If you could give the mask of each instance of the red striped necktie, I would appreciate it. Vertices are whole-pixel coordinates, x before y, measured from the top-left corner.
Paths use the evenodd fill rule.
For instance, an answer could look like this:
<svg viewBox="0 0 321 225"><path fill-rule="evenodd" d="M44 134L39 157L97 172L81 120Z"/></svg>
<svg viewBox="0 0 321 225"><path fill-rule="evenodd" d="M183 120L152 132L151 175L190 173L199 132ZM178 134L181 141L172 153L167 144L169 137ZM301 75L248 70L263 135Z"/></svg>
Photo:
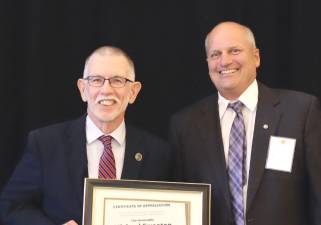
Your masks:
<svg viewBox="0 0 321 225"><path fill-rule="evenodd" d="M116 171L114 155L112 151L112 149L111 142L112 138L109 134L108 136L102 135L97 139L103 143L104 149L103 153L100 159L99 165L99 169L98 178L105 179L116 179Z"/></svg>

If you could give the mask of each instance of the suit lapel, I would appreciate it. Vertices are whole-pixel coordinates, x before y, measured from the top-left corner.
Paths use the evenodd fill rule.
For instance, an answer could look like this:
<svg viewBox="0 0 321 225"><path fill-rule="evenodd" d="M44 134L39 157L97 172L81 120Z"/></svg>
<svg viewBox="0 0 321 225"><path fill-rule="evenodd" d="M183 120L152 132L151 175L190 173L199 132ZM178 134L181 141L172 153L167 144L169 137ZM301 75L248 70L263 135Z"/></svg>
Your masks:
<svg viewBox="0 0 321 225"><path fill-rule="evenodd" d="M259 187L265 168L268 151L269 141L271 135L275 134L279 120L281 115L276 106L279 102L278 98L272 91L272 90L263 85L259 83L259 96L257 108L255 125L253 139L250 166L249 180L247 196L247 212L252 204L255 196Z"/></svg>
<svg viewBox="0 0 321 225"><path fill-rule="evenodd" d="M84 177L88 176L86 148L86 143L85 120L86 116L84 116L72 123L68 130L67 128L65 135L67 143L67 164L68 162L70 180L73 188L74 189L80 204L82 205L83 194L84 182Z"/></svg>
<svg viewBox="0 0 321 225"><path fill-rule="evenodd" d="M142 141L136 130L132 127L126 125L126 140L125 155L124 160L123 169L121 177L123 179L139 179L139 172L141 168L142 164L142 161L137 161L136 158L136 154L140 154L144 159L144 150L143 146L141 142Z"/></svg>
<svg viewBox="0 0 321 225"><path fill-rule="evenodd" d="M229 213L231 210L230 199L229 192L228 179L226 167L226 163L222 138L220 122L218 108L218 96L214 94L207 102L205 106L202 111L203 115L201 116L203 123L197 123L201 126L197 128L201 133L204 150L203 153L205 154L204 159L209 162L209 166L204 173L209 173L208 177L214 177L212 189L216 195L222 195L227 208Z"/></svg>

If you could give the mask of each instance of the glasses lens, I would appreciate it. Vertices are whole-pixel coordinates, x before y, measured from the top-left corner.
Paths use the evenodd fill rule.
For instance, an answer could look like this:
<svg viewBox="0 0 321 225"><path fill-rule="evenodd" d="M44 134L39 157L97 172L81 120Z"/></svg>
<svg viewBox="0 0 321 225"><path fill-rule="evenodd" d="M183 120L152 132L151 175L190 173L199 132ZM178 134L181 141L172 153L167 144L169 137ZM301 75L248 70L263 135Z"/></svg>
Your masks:
<svg viewBox="0 0 321 225"><path fill-rule="evenodd" d="M103 85L104 81L104 78L96 76L91 76L93 77L88 77L88 81L91 86L99 87Z"/></svg>
<svg viewBox="0 0 321 225"><path fill-rule="evenodd" d="M119 87L123 87L125 85L126 81L126 79L122 77L113 77L109 79L110 85L113 87L117 87L115 88Z"/></svg>

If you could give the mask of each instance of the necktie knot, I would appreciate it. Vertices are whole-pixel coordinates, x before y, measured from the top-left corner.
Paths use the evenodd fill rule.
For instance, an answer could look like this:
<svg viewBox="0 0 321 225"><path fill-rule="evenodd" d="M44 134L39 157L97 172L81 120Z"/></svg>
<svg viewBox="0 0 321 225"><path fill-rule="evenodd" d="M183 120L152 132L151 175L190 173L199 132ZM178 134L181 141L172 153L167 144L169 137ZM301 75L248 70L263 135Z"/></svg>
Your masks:
<svg viewBox="0 0 321 225"><path fill-rule="evenodd" d="M103 135L99 137L98 140L102 142L105 147L108 146L112 145L111 144L112 136L108 135Z"/></svg>
<svg viewBox="0 0 321 225"><path fill-rule="evenodd" d="M243 103L241 101L237 101L233 103L229 103L228 106L230 108L234 110L237 114L241 114L242 113Z"/></svg>

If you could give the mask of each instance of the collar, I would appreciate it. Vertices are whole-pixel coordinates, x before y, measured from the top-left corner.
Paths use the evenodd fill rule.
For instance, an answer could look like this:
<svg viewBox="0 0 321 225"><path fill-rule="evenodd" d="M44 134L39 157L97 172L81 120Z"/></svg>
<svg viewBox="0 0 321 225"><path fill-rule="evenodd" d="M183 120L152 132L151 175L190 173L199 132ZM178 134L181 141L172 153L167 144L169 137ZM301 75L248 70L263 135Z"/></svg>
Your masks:
<svg viewBox="0 0 321 225"><path fill-rule="evenodd" d="M240 96L237 100L234 100L232 101L225 99L223 96L222 97L218 91L218 96L219 114L221 120L230 102L234 102L238 100L242 102L245 106L246 108L252 112L256 110L256 108L258 101L258 85L256 79L249 85L249 86Z"/></svg>
<svg viewBox="0 0 321 225"><path fill-rule="evenodd" d="M104 134L94 123L87 114L86 121L86 134L87 144L90 144L99 138L100 136L105 135L111 135L116 142L121 146L125 144L126 128L124 119L122 122L118 128L117 128L112 132L108 134Z"/></svg>

